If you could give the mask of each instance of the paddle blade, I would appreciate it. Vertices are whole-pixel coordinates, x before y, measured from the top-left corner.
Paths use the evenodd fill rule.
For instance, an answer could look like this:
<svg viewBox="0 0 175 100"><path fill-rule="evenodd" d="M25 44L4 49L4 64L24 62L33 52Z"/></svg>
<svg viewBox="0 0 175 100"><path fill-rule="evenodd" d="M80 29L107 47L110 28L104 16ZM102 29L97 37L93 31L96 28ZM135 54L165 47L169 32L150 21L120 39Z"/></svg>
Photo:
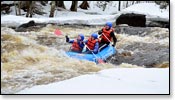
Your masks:
<svg viewBox="0 0 175 100"><path fill-rule="evenodd" d="M59 29L56 29L54 33L55 34L59 36L63 34L62 33Z"/></svg>
<svg viewBox="0 0 175 100"><path fill-rule="evenodd" d="M86 52L86 45L85 45L82 51L82 52Z"/></svg>
<svg viewBox="0 0 175 100"><path fill-rule="evenodd" d="M99 64L104 63L106 63L101 59L97 59L97 61Z"/></svg>

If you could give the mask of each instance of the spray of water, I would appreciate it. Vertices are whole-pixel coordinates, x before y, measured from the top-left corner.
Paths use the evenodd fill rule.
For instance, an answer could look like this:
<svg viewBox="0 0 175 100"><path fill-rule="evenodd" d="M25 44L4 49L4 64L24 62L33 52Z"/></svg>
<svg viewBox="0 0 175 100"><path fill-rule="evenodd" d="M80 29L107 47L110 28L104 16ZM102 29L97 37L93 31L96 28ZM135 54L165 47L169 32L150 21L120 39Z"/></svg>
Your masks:
<svg viewBox="0 0 175 100"><path fill-rule="evenodd" d="M125 63L117 66L109 63L96 65L94 62L79 60L68 57L65 53L69 48L71 44L65 43L65 35L69 35L70 38L75 38L80 33L84 33L87 39L90 35L92 33L100 29L102 27L98 27L88 28L89 27L81 28L59 27L59 29L63 32L63 36L55 36L53 32L59 26L48 25L37 32L30 31L32 32L16 32L12 29L4 27L1 27L1 85L1 93L15 93L25 88L34 86L35 85L47 84L68 79L74 77L81 75L86 74L97 72L104 69L117 67L120 68L128 68L143 67ZM161 35L157 33L148 35L147 37L131 36L124 34L117 34L116 36L119 41L117 44L117 49L123 48L126 46L131 44L135 42L158 42L164 44L165 46L169 46L167 44L168 40L166 32L161 34ZM165 62L164 65L170 64ZM161 38L161 41L157 41L157 40ZM162 31L161 29L157 31Z"/></svg>

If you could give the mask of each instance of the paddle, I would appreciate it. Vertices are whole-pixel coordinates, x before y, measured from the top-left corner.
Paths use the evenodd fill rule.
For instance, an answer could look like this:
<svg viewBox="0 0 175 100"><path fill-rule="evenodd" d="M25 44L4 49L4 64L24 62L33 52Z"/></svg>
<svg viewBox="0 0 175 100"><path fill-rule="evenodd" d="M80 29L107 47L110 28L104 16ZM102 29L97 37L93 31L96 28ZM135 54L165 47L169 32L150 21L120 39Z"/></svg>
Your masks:
<svg viewBox="0 0 175 100"><path fill-rule="evenodd" d="M61 31L58 29L57 28L54 32L54 34L58 36L63 35ZM91 51L93 55L97 58L97 62L100 63L105 63L103 60L98 58L93 52L94 51ZM86 47L90 50L88 46L83 42Z"/></svg>
<svg viewBox="0 0 175 100"><path fill-rule="evenodd" d="M62 32L58 29L57 28L54 32L55 35L59 36L63 35L64 36L66 35L62 34ZM70 48L71 48L71 47L70 46ZM69 50L70 50L70 49L69 48Z"/></svg>
<svg viewBox="0 0 175 100"><path fill-rule="evenodd" d="M93 52L94 51L91 51L89 47L83 42L85 46L85 49L87 46L88 50L90 50L93 55L94 55L97 60L98 63L105 63L102 59L98 58Z"/></svg>
<svg viewBox="0 0 175 100"><path fill-rule="evenodd" d="M110 43L111 46L111 42L103 32L102 35L104 35L106 38Z"/></svg>
<svg viewBox="0 0 175 100"><path fill-rule="evenodd" d="M58 29L57 28L54 32L54 34L58 36L63 35L61 31Z"/></svg>

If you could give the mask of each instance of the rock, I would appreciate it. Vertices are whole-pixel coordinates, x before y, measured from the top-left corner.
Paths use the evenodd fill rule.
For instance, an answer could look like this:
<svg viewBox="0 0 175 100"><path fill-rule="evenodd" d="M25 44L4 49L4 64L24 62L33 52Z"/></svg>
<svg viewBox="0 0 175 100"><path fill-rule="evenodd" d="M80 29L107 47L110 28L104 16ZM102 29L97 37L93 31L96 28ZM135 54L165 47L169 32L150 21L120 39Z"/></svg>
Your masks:
<svg viewBox="0 0 175 100"><path fill-rule="evenodd" d="M35 26L35 22L32 20L27 23L21 25L17 28L27 28L33 26Z"/></svg>
<svg viewBox="0 0 175 100"><path fill-rule="evenodd" d="M164 62L168 62L169 60L169 48L165 46L159 45L161 44L151 43L141 43L137 42L139 43L134 43L123 48L123 51L115 55L112 59L113 60L109 59L107 60L110 60L110 63L116 64L118 65L122 63L127 63L140 66L146 66L147 68L154 67L158 67L160 68L167 67L167 63L163 64L160 63Z"/></svg>
<svg viewBox="0 0 175 100"><path fill-rule="evenodd" d="M130 26L145 27L146 25L146 17L145 16L147 15L138 14L130 13L126 13L128 14L123 14L119 16L116 20L116 25L123 24L128 24Z"/></svg>
<svg viewBox="0 0 175 100"><path fill-rule="evenodd" d="M169 66L169 62L164 62L162 63L153 65L154 67L159 68L168 68Z"/></svg>
<svg viewBox="0 0 175 100"><path fill-rule="evenodd" d="M148 33L151 31L151 27L135 27L129 26L125 26L121 25L123 26L120 25L115 27L115 32L119 34L124 34L135 35L146 36L144 34L145 32Z"/></svg>
<svg viewBox="0 0 175 100"><path fill-rule="evenodd" d="M169 28L169 22L157 21L148 21L146 26L149 27L158 27L165 28Z"/></svg>
<svg viewBox="0 0 175 100"><path fill-rule="evenodd" d="M30 21L27 23L25 23L16 28L15 31L20 32L33 31L34 31L46 26L46 24L35 23L32 19L31 21Z"/></svg>

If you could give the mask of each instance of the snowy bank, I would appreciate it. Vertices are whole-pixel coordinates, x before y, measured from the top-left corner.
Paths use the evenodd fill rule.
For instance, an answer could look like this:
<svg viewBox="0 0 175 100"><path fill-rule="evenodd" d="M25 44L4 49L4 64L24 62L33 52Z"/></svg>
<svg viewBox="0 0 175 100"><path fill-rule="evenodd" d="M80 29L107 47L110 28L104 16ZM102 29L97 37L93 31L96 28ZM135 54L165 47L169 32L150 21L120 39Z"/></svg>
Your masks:
<svg viewBox="0 0 175 100"><path fill-rule="evenodd" d="M29 22L30 20L34 20L37 23L54 23L60 25L67 24L71 24L88 25L103 25L108 21L115 22L114 15L87 15L85 14L78 16L79 15L73 16L69 13L67 13L65 17L65 15L60 17L49 18L45 17L37 18L27 18L22 16L18 16L12 15L1 16L1 25L4 26L9 26L13 27L21 25L21 24Z"/></svg>
<svg viewBox="0 0 175 100"><path fill-rule="evenodd" d="M148 69L144 68L115 68L111 69L103 70L99 72L94 74L84 75L67 80L55 83L53 83L46 85L35 86L31 88L27 89L25 89L17 93L18 94L168 94L169 92L169 68L160 69L156 68L152 68Z"/></svg>
<svg viewBox="0 0 175 100"><path fill-rule="evenodd" d="M165 22L169 21L169 9L161 9L158 7L160 6L154 3L139 3L141 4L136 4L127 8L122 10L121 13L122 14L130 13L143 14L147 16L145 17L149 20L160 21L167 21Z"/></svg>
<svg viewBox="0 0 175 100"><path fill-rule="evenodd" d="M60 25L64 24L68 24L91 25L103 25L108 21L115 23L116 19L122 14L128 13L145 14L147 19L151 20L162 21L169 21L169 11L167 10L161 10L158 5L157 5L154 3L139 3L141 4L136 4L129 7L121 11L120 13L112 15L108 14L104 15L96 15L86 14L87 11L83 10L79 10L78 12L62 11L56 11L55 13L55 17L53 18L49 18L45 16L38 15L34 15L33 18L27 18L24 16L17 16L13 14L9 15L1 15L1 25L4 26L8 26L15 27L28 22L31 20L33 20L37 23L54 23ZM93 12L94 14L94 11L98 12L100 10L96 10L94 8ZM46 9L49 13L48 8ZM92 9L88 10L91 11L92 11ZM115 8L110 8L113 9Z"/></svg>

